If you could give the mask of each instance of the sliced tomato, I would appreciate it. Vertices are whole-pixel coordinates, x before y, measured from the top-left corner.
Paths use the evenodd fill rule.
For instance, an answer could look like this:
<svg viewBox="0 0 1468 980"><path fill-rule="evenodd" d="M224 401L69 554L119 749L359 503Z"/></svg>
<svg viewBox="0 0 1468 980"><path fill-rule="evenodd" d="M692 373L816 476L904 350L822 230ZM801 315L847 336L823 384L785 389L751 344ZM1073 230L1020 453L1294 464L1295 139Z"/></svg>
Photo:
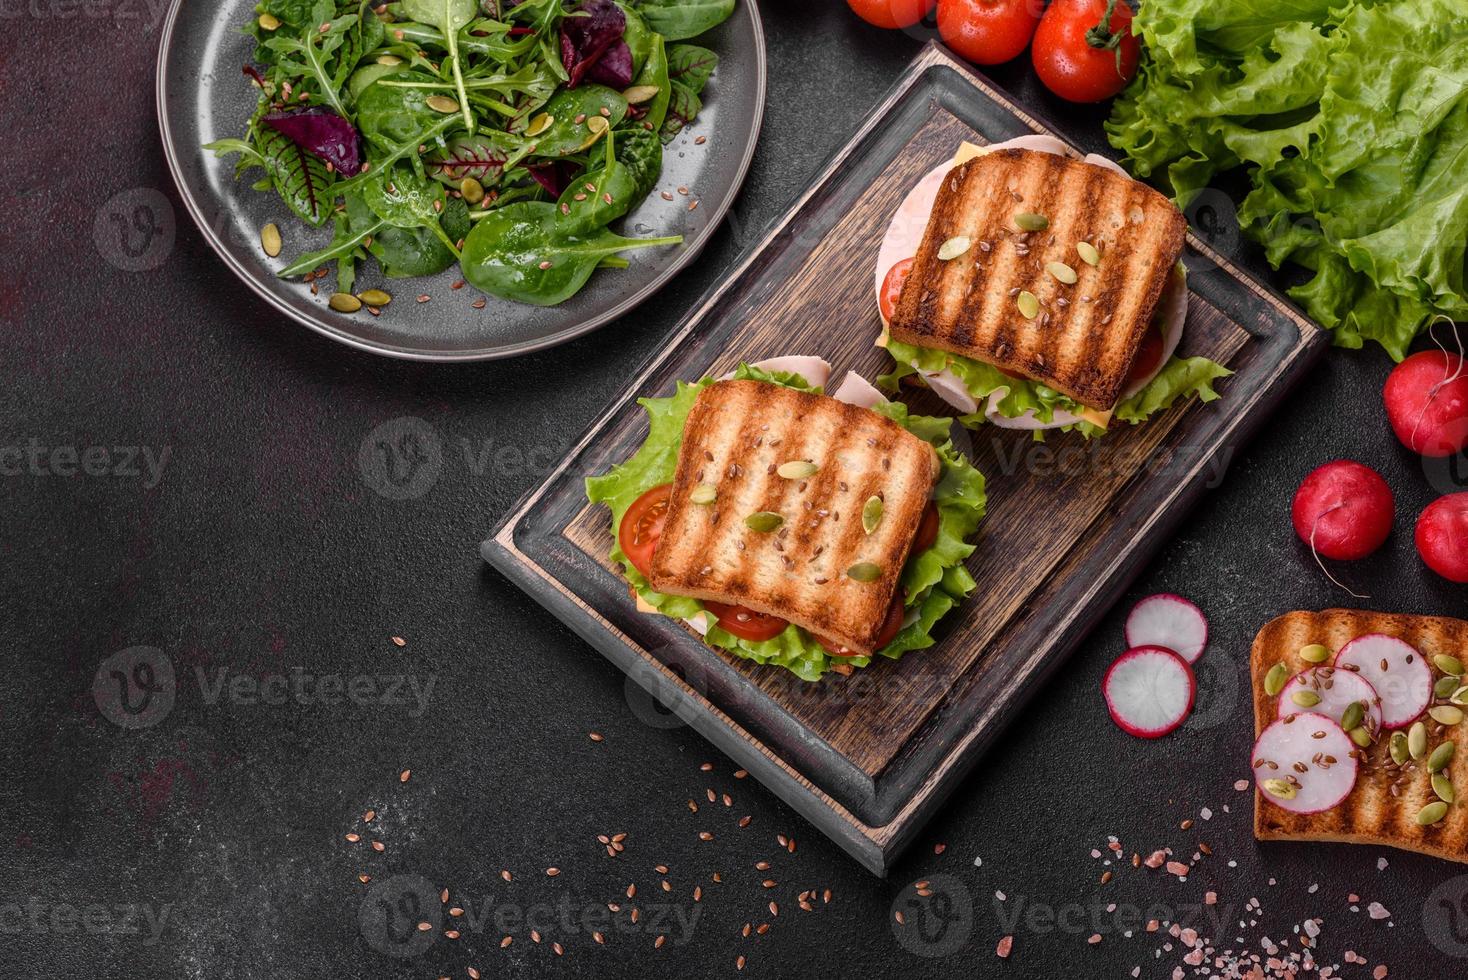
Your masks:
<svg viewBox="0 0 1468 980"><path fill-rule="evenodd" d="M672 485L668 483L652 488L637 499L624 514L618 530L618 540L621 549L637 570L645 576L650 575L652 559L667 517Z"/></svg>
<svg viewBox="0 0 1468 980"><path fill-rule="evenodd" d="M1160 330L1153 327L1149 327L1128 374L1127 383L1131 384L1144 380L1156 371L1160 364L1164 348L1164 338Z"/></svg>
<svg viewBox="0 0 1468 980"><path fill-rule="evenodd" d="M897 263L889 270L884 279L879 297L879 307L882 317L889 322L892 318L901 295L902 289L914 263L914 258L907 258Z"/></svg>
<svg viewBox="0 0 1468 980"><path fill-rule="evenodd" d="M890 643L901 629L905 614L904 597L899 590L887 613L875 643L875 648L879 650ZM854 657L863 655L856 651L825 638L815 637L817 641L830 655L838 657Z"/></svg>
<svg viewBox="0 0 1468 980"><path fill-rule="evenodd" d="M727 605L703 599L703 605L717 617L718 625L726 631L740 638L757 642L771 639L783 632L789 624L786 620L770 615L759 613L739 605Z"/></svg>
<svg viewBox="0 0 1468 980"><path fill-rule="evenodd" d="M939 515L936 505L930 501L924 512L913 545L912 555L917 555L931 547L937 539L939 528Z"/></svg>

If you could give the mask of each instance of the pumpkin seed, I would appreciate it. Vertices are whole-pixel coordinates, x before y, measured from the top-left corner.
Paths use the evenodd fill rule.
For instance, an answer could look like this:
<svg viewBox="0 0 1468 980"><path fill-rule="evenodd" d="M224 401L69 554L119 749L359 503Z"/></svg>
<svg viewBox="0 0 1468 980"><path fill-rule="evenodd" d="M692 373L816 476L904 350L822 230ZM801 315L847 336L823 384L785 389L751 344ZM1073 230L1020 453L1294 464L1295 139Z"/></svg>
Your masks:
<svg viewBox="0 0 1468 980"><path fill-rule="evenodd" d="M1101 256L1099 250L1089 242L1082 241L1077 243L1076 248L1077 252L1084 262L1094 267L1099 266Z"/></svg>
<svg viewBox="0 0 1468 980"><path fill-rule="evenodd" d="M1365 716L1365 702L1357 701L1349 704L1342 714L1341 727L1348 733L1361 726Z"/></svg>
<svg viewBox="0 0 1468 980"><path fill-rule="evenodd" d="M1034 294L1028 291L1023 291L1018 295L1017 304L1020 311L1027 319L1033 320L1038 315L1039 309L1039 300Z"/></svg>
<svg viewBox="0 0 1468 980"><path fill-rule="evenodd" d="M1280 694L1290 677L1290 670L1282 663L1276 663L1267 673L1264 682L1265 691L1268 696L1274 697Z"/></svg>
<svg viewBox="0 0 1468 980"><path fill-rule="evenodd" d="M1449 705L1440 705L1429 708L1429 715L1440 724L1447 726L1454 726L1460 724L1464 718L1464 713L1460 708Z"/></svg>
<svg viewBox="0 0 1468 980"><path fill-rule="evenodd" d="M266 13L261 13L258 19L258 24L263 30L270 31L275 31L280 27L282 22L272 14Z"/></svg>
<svg viewBox="0 0 1468 980"><path fill-rule="evenodd" d="M820 467L811 461L803 460L786 461L778 466L777 472L780 477L791 480L804 480L817 473Z"/></svg>
<svg viewBox="0 0 1468 980"><path fill-rule="evenodd" d="M658 95L660 88L655 85L636 85L625 90L622 94L624 99L630 104L637 105L649 101Z"/></svg>
<svg viewBox="0 0 1468 980"><path fill-rule="evenodd" d="M691 491L689 499L693 503L699 505L706 505L711 504L717 499L717 490L714 485L706 483L700 483Z"/></svg>
<svg viewBox="0 0 1468 980"><path fill-rule="evenodd" d="M780 514L772 512L756 512L745 519L746 525L753 530L763 533L768 533L776 530L784 523L784 519Z"/></svg>
<svg viewBox="0 0 1468 980"><path fill-rule="evenodd" d="M436 111L443 114L450 114L457 113L460 108L459 104L455 99L442 95L431 95L424 100L424 104Z"/></svg>
<svg viewBox="0 0 1468 980"><path fill-rule="evenodd" d="M1440 773L1431 775L1431 785L1434 792L1444 803L1451 804L1455 802L1455 792L1451 780Z"/></svg>
<svg viewBox="0 0 1468 980"><path fill-rule="evenodd" d="M279 255L282 249L282 239L280 231L277 225L273 223L268 223L261 228L260 238L263 249L267 255L273 258Z"/></svg>
<svg viewBox="0 0 1468 980"><path fill-rule="evenodd" d="M1300 649L1299 654L1300 658L1312 664L1318 664L1323 662L1330 657L1330 652L1328 648L1320 644L1310 644Z"/></svg>
<svg viewBox="0 0 1468 980"><path fill-rule="evenodd" d="M1359 726L1352 729L1347 733L1354 744L1361 748L1368 748L1371 744L1371 733L1363 726Z"/></svg>
<svg viewBox="0 0 1468 980"><path fill-rule="evenodd" d="M1274 796L1285 800L1294 799L1298 792L1295 785L1284 779L1278 778L1270 778L1262 781L1261 786L1265 791Z"/></svg>
<svg viewBox="0 0 1468 980"><path fill-rule="evenodd" d="M1389 754L1395 764L1399 766L1405 764L1410 756L1407 735L1400 731L1396 731L1391 735L1388 745Z"/></svg>
<svg viewBox="0 0 1468 980"><path fill-rule="evenodd" d="M1438 823L1445 817L1448 810L1448 803L1438 801L1424 806L1419 812L1416 818L1417 825L1428 826Z"/></svg>
<svg viewBox="0 0 1468 980"><path fill-rule="evenodd" d="M358 294L358 298L367 305L380 308L388 305L392 300L391 294L379 289L369 289Z"/></svg>
<svg viewBox="0 0 1468 980"><path fill-rule="evenodd" d="M949 261L961 256L970 250L972 243L970 238L965 236L956 236L942 243L938 250L937 256L940 261Z"/></svg>
<svg viewBox="0 0 1468 980"><path fill-rule="evenodd" d="M882 571L880 566L872 562L860 562L851 566L847 571L848 577L859 582L872 582L881 577Z"/></svg>
<svg viewBox="0 0 1468 980"><path fill-rule="evenodd" d="M1077 272L1070 266L1059 261L1047 263L1045 268L1048 273L1061 283L1069 285L1075 284L1078 280Z"/></svg>
<svg viewBox="0 0 1468 980"><path fill-rule="evenodd" d="M382 54L375 59L376 63L389 66L395 66L403 63L403 59L397 55L389 54Z"/></svg>
<svg viewBox="0 0 1468 980"><path fill-rule="evenodd" d="M1439 698L1449 698L1458 690L1461 683L1460 678L1450 675L1445 675L1437 680L1434 686L1434 695Z"/></svg>
<svg viewBox="0 0 1468 980"><path fill-rule="evenodd" d="M352 313L359 311L363 304L361 300L351 294L338 292L332 294L328 301L328 305L337 312Z"/></svg>
<svg viewBox="0 0 1468 980"><path fill-rule="evenodd" d="M1407 737L1408 754L1414 759L1420 759L1427 753L1427 730L1424 722L1418 721L1410 727Z"/></svg>
<svg viewBox="0 0 1468 980"><path fill-rule="evenodd" d="M1047 229L1050 223L1048 218L1044 215L1032 213L1019 213L1014 216L1014 223L1020 228L1026 231L1041 231Z"/></svg>
<svg viewBox="0 0 1468 980"><path fill-rule="evenodd" d="M873 495L864 504L862 512L862 523L865 533L870 535L877 529L883 517L884 503L880 496Z"/></svg>
<svg viewBox="0 0 1468 980"><path fill-rule="evenodd" d="M542 112L533 118L525 132L526 137L534 137L543 133L547 130L554 124L555 120L553 116L547 113Z"/></svg>
<svg viewBox="0 0 1468 980"><path fill-rule="evenodd" d="M1434 662L1440 670L1449 675L1460 676L1464 673L1464 667L1462 663L1458 658L1448 655L1440 655L1434 656Z"/></svg>
<svg viewBox="0 0 1468 980"><path fill-rule="evenodd" d="M465 202L471 205L481 202L485 195L484 187L477 179L471 176L463 179L460 184L460 192Z"/></svg>
<svg viewBox="0 0 1468 980"><path fill-rule="evenodd" d="M588 129L592 132L599 135L606 132L610 125L608 119L599 115L588 117L586 124Z"/></svg>
<svg viewBox="0 0 1468 980"><path fill-rule="evenodd" d="M1455 754L1456 744L1452 741L1445 741L1436 748L1428 759L1427 766L1428 771L1434 773L1442 771L1450 764Z"/></svg>
<svg viewBox="0 0 1468 980"><path fill-rule="evenodd" d="M1320 696L1313 691L1307 689L1304 689L1293 692L1290 699L1297 705L1304 708L1309 708L1317 706L1321 700Z"/></svg>
<svg viewBox="0 0 1468 980"><path fill-rule="evenodd" d="M1452 703L1461 706L1468 706L1468 686L1464 686L1456 689L1449 698Z"/></svg>

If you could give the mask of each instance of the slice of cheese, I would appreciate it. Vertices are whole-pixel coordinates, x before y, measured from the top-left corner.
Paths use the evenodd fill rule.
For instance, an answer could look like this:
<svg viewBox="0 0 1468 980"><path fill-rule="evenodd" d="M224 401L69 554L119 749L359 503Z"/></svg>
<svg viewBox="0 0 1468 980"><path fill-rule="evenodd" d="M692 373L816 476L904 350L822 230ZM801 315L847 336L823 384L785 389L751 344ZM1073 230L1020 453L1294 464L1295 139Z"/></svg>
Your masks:
<svg viewBox="0 0 1468 980"><path fill-rule="evenodd" d="M1105 429L1109 427L1109 424L1113 417L1114 410L1103 411L1091 408L1086 408L1078 414L1081 419L1100 428Z"/></svg>
<svg viewBox="0 0 1468 980"><path fill-rule="evenodd" d="M989 153L988 149L968 142L963 141L953 157L953 166L959 166L971 160Z"/></svg>

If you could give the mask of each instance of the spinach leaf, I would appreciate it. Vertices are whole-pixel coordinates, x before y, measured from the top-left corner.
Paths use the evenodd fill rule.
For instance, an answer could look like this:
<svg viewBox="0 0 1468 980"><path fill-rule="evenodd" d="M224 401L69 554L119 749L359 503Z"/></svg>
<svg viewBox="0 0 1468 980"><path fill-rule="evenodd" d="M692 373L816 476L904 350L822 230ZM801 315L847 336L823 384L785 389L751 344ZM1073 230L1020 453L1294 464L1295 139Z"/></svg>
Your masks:
<svg viewBox="0 0 1468 980"><path fill-rule="evenodd" d="M598 84L585 84L575 89L563 89L550 99L541 110L553 120L549 127L533 136L526 135L536 146L534 155L540 157L564 157L586 150L601 137L587 125L592 118L600 116L606 120L610 127L614 127L626 117L629 104L618 92ZM524 121L529 125L539 116Z"/></svg>
<svg viewBox="0 0 1468 980"><path fill-rule="evenodd" d="M361 196L375 214L396 228L407 229L426 228L446 246L456 257L459 250L441 226L439 219L445 208L446 195L442 185L422 178L411 168L396 167L379 169L376 178L365 182L361 188Z"/></svg>
<svg viewBox="0 0 1468 980"><path fill-rule="evenodd" d="M634 202L641 202L652 190L661 174L663 157L663 145L656 134L640 127L616 132L616 156L633 178L634 186L631 196Z"/></svg>
<svg viewBox="0 0 1468 980"><path fill-rule="evenodd" d="M651 53L653 33L639 13L629 3L619 1L618 5L626 16L626 23L623 39L631 52L634 79L638 76Z"/></svg>
<svg viewBox="0 0 1468 980"><path fill-rule="evenodd" d="M376 63L370 63L356 70L350 77L346 86L348 95L354 103L359 101L364 91L379 80L387 76L408 70L405 65L392 65Z"/></svg>
<svg viewBox="0 0 1468 980"><path fill-rule="evenodd" d="M330 217L333 198L329 190L332 180L323 161L305 150L274 129L260 127L255 130L255 144L273 186L290 209L312 226L323 226Z"/></svg>
<svg viewBox="0 0 1468 980"><path fill-rule="evenodd" d="M657 133L661 130L669 107L672 92L669 71L669 64L665 42L661 35L654 35L650 56L635 84L639 86L655 86L659 93L645 105L646 111L642 121L647 129Z"/></svg>
<svg viewBox="0 0 1468 980"><path fill-rule="evenodd" d="M452 266L456 260L456 253L430 228L399 228L385 224L372 238L369 250L389 278L407 278L435 275ZM441 220L443 232L455 241L463 240L470 233L470 222L467 208L461 200L451 199L445 207Z"/></svg>
<svg viewBox="0 0 1468 980"><path fill-rule="evenodd" d="M639 10L651 28L673 42L695 37L718 25L731 16L735 8L736 0L641 0Z"/></svg>
<svg viewBox="0 0 1468 980"><path fill-rule="evenodd" d="M667 115L663 123L660 135L664 143L670 142L676 135L695 120L702 107L702 102L698 95L680 82L673 82L670 102Z"/></svg>
<svg viewBox="0 0 1468 980"><path fill-rule="evenodd" d="M415 140L420 134L445 120L446 115L429 107L425 101L434 94L433 89L389 86L380 80L364 88L357 102L357 125L366 139L379 149L390 152L407 142ZM437 79L424 72L400 72L391 81L431 81L440 84Z"/></svg>
<svg viewBox="0 0 1468 980"><path fill-rule="evenodd" d="M676 44L669 48L667 54L670 79L683 85L695 94L701 94L709 78L719 63L719 56L709 49L689 44Z"/></svg>
<svg viewBox="0 0 1468 980"><path fill-rule="evenodd" d="M625 214L641 197L637 194L638 177L615 156L613 136L609 134L606 143L606 158L602 167L595 171L589 171L574 180L561 195L557 205L561 213L560 226L566 233L575 234L589 232L603 227Z"/></svg>
<svg viewBox="0 0 1468 980"><path fill-rule="evenodd" d="M320 21L313 21L312 16L315 0L263 0L258 7L259 12L269 14L281 21L283 26L295 29L299 29L308 26L319 26Z"/></svg>
<svg viewBox="0 0 1468 980"><path fill-rule="evenodd" d="M575 295L585 284L602 260L633 249L681 243L681 237L646 239L627 239L604 228L580 234L568 234L558 220L560 213L556 205L546 202L522 202L494 210L476 224L467 239L461 264L466 281L482 291L501 298L541 306L557 305Z"/></svg>

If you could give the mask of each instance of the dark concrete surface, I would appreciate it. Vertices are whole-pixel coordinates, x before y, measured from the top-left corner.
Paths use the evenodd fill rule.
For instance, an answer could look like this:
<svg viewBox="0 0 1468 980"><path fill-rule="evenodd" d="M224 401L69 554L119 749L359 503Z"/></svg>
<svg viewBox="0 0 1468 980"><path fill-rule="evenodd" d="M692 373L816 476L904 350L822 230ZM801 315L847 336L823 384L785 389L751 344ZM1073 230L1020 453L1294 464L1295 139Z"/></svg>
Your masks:
<svg viewBox="0 0 1468 980"><path fill-rule="evenodd" d="M1225 949L1263 952L1266 937L1296 951L1301 921L1320 916L1319 959L1346 977L1462 975L1468 965L1468 879L1456 865L1370 848L1254 844L1247 793L1235 792L1251 738L1244 657L1255 630L1276 612L1350 602L1318 572L1287 526L1289 494L1313 465L1343 455L1379 466L1398 493L1398 528L1379 556L1341 572L1374 609L1461 614L1465 593L1430 577L1412 552L1411 522L1439 490L1462 489L1463 472L1427 471L1391 439L1377 394L1390 365L1380 351L1332 351L1135 585L1133 596L1172 590L1194 597L1212 618L1213 642L1200 668L1201 706L1186 730L1154 744L1128 739L1106 720L1097 681L1121 645L1121 608L1109 617L961 789L887 883L873 879L688 730L639 722L618 672L478 559L477 540L544 471L859 123L920 45L916 38L866 28L837 0L765 3L771 78L764 137L736 212L696 266L633 316L564 348L507 363L441 368L376 359L332 343L274 315L214 259L178 204L159 149L151 86L161 9L129 0L7 6L12 39L0 52L8 135L0 166L4 200L0 258L0 447L18 447L27 464L0 480L0 761L0 975L7 977L185 978L466 977L732 975L742 953L748 976L1172 976L1185 950L1140 930L1147 918L1185 922ZM357 453L377 426L409 415L426 421L441 442L442 471L419 498L398 501L373 492ZM1058 106L1017 66L993 77L1092 149L1102 145L1095 111ZM165 232L138 261L119 260L112 216L146 202ZM1130 868L1130 854L1170 846L1186 862L1202 840L1213 848L1186 882ZM142 715L121 715L93 690L107 692L117 671L158 690ZM457 941L413 930L418 918L460 925ZM1109 834L1129 859L1100 885ZM595 836L626 832L626 852L610 860ZM798 892L830 887L831 903L800 911ZM469 914L450 920L432 897L440 886ZM925 879L936 894L923 906L907 886ZM993 956L1003 934L1016 937L1007 963ZM732 795L732 807L707 803L706 788Z"/></svg>

